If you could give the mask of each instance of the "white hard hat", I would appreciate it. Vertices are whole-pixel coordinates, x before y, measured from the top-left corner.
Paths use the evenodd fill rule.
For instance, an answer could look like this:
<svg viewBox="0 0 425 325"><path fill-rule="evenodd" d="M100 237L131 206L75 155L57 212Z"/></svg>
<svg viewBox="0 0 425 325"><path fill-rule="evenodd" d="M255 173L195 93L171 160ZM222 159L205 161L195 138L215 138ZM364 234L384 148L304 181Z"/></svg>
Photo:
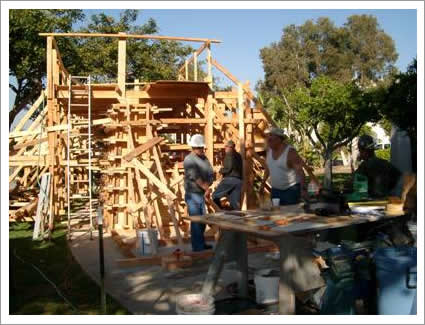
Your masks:
<svg viewBox="0 0 425 325"><path fill-rule="evenodd" d="M190 139L188 144L192 147L201 147L205 148L205 145L204 136L200 134L194 134Z"/></svg>

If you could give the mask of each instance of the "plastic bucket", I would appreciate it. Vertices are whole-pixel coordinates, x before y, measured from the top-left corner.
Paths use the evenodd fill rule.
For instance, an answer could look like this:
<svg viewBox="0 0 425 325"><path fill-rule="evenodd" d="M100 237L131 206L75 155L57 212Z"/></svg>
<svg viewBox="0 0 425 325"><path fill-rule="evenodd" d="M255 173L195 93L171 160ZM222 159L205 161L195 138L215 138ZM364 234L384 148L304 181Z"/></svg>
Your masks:
<svg viewBox="0 0 425 325"><path fill-rule="evenodd" d="M279 207L280 205L280 198L272 198L272 206L275 207Z"/></svg>
<svg viewBox="0 0 425 325"><path fill-rule="evenodd" d="M379 290L378 293L378 315L407 315L411 313L416 293L416 280L417 276L416 269L417 262L416 255L417 257L416 247L402 246L404 247L396 247L380 248L375 251L376 272Z"/></svg>
<svg viewBox="0 0 425 325"><path fill-rule="evenodd" d="M254 280L256 291L256 302L260 304L269 304L278 303L279 299L279 271L272 269L262 269L264 270L259 270L255 273Z"/></svg>
<svg viewBox="0 0 425 325"><path fill-rule="evenodd" d="M184 294L176 297L176 313L179 315L211 315L215 313L215 309L214 300L212 296L208 296L201 294Z"/></svg>
<svg viewBox="0 0 425 325"><path fill-rule="evenodd" d="M139 249L138 251L141 256L152 255L152 252L153 253L157 252L158 244L158 231L154 229L144 229L142 230L138 230L137 233L138 241L139 245Z"/></svg>

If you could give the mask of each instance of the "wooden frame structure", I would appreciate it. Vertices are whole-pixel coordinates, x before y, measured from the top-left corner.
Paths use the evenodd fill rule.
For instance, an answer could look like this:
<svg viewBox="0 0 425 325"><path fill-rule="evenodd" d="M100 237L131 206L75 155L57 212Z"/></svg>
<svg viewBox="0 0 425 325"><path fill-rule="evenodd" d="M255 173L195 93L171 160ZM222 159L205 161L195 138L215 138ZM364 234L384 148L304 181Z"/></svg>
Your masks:
<svg viewBox="0 0 425 325"><path fill-rule="evenodd" d="M261 106L256 102L248 83L242 83L212 57L211 45L221 41L206 39L146 35L112 34L88 34L78 33L68 34L42 33L47 42L47 88L10 134L10 151L9 166L15 169L9 177L9 182L18 181L22 188L34 188L42 173L48 171L51 176L49 225L53 228L53 220L66 215L67 163L67 145L76 151L70 163L76 171L74 177L78 180L70 184L75 194L87 189L87 173L84 169L88 157L78 153L88 149L87 141L80 141L78 135L88 131L83 122L87 119L84 106L88 86L83 83L71 83L70 75L62 61L55 37L118 37L117 83L91 84L92 169L94 177L103 179L103 183L97 182L105 196L104 214L108 229L158 228L161 239L175 237L181 242L181 233L188 237L188 225L182 220L185 213L182 161L190 149L187 142L191 134L198 133L204 134L207 146L206 154L216 172L220 168L225 141L232 139L236 144L244 160L244 184L242 208L253 208L258 204L253 189L255 178L261 176L265 162L257 153L264 151L264 131L273 122ZM179 70L178 80L143 82L126 82L126 44L128 38L143 38L198 42L203 43ZM232 91L213 91L212 70L213 65L236 85ZM198 58L206 50L207 55L207 78L198 81ZM22 131L25 124L42 103L46 104L27 130ZM72 122L67 119L68 102L71 95L73 103L72 110ZM67 134L68 122L71 126L71 134L76 135L68 141ZM211 201L207 207L210 212L216 209ZM193 76L189 76L189 65L193 65Z"/></svg>

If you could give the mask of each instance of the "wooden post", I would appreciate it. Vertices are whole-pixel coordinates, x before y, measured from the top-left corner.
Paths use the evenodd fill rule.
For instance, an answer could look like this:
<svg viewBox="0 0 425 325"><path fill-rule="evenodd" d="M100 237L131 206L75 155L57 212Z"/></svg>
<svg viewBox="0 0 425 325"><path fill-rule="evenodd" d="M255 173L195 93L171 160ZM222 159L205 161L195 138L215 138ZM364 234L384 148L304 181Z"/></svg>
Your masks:
<svg viewBox="0 0 425 325"><path fill-rule="evenodd" d="M212 44L208 43L207 50L207 55L208 73L208 82L211 89L213 86L212 70L211 55L211 45Z"/></svg>
<svg viewBox="0 0 425 325"><path fill-rule="evenodd" d="M185 60L185 80L187 81L189 80L189 76L187 75L189 75L188 64L188 60Z"/></svg>
<svg viewBox="0 0 425 325"><path fill-rule="evenodd" d="M49 128L54 125L54 91L53 64L53 37L49 36L47 39L47 56L46 60L47 64L46 70L47 72L47 105L48 109L47 116L47 124ZM53 228L54 212L54 203L56 198L55 177L55 133L56 132L52 131L48 133L48 148L50 159L50 172L51 178L50 189L50 193L49 212L50 216L49 221L49 229L51 232Z"/></svg>
<svg viewBox="0 0 425 325"><path fill-rule="evenodd" d="M245 110L243 98L243 91L242 84L238 83L238 117L239 125L238 123L239 131L239 135L240 153L242 157L243 165L243 175L245 175L246 162L245 141L245 133L244 112ZM246 189L246 178L243 179L243 184L241 196L242 204L242 210L246 210L247 206Z"/></svg>
<svg viewBox="0 0 425 325"><path fill-rule="evenodd" d="M140 89L140 85L137 83L139 83L139 79L135 79L134 83L135 82L134 90L137 91L141 90Z"/></svg>
<svg viewBox="0 0 425 325"><path fill-rule="evenodd" d="M125 91L126 71L126 38L124 37L119 39L118 44L118 86L121 91L121 97L125 97L126 95ZM125 36L125 33L118 33L120 34L124 34Z"/></svg>
<svg viewBox="0 0 425 325"><path fill-rule="evenodd" d="M195 51L193 56L194 60L194 81L197 81L198 71L197 72L198 65L197 58L197 54Z"/></svg>
<svg viewBox="0 0 425 325"><path fill-rule="evenodd" d="M58 54L57 50L54 46L52 49L52 54L53 76L53 84L55 85L59 85L59 71Z"/></svg>
<svg viewBox="0 0 425 325"><path fill-rule="evenodd" d="M205 118L207 121L205 132L205 136L207 149L206 155L212 166L213 165L214 165L213 157L214 149L213 128L213 119L214 115L213 104L213 100L212 95L208 95L207 101L205 105Z"/></svg>

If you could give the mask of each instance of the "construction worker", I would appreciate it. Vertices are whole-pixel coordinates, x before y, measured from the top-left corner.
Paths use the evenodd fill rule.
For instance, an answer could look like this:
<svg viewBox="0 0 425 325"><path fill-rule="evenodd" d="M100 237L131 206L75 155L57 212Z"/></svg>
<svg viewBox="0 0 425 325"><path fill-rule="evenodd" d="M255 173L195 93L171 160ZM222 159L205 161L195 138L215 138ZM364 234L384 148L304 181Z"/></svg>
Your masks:
<svg viewBox="0 0 425 325"><path fill-rule="evenodd" d="M371 198L381 198L396 194L397 195L399 193L394 193L397 183L401 180L401 172L387 160L381 159L375 156L375 146L374 139L368 135L362 135L358 140L359 159L363 161L355 172L368 178L368 193Z"/></svg>
<svg viewBox="0 0 425 325"><path fill-rule="evenodd" d="M320 189L320 185L317 180L307 167L296 151L290 144L286 142L286 136L283 130L279 128L271 128L267 133L267 156L266 160L267 166L260 188L260 193L264 193L264 187L269 175L271 179L271 199L280 199L280 205L284 205L297 204L301 197L308 198L307 190L305 184L305 176L303 167L308 170L313 182L315 182L318 189Z"/></svg>
<svg viewBox="0 0 425 325"><path fill-rule="evenodd" d="M189 215L202 215L206 214L205 199L211 195L211 191L210 187L213 181L214 172L210 163L205 155L205 144L204 137L199 134L194 134L190 139L189 144L192 148L192 152L184 158L184 168L185 174L184 179L185 195L185 199L187 206ZM200 251L213 248L205 243L204 233L206 226L204 223L191 222L191 235L192 251Z"/></svg>
<svg viewBox="0 0 425 325"><path fill-rule="evenodd" d="M225 146L225 157L223 162L223 166L220 170L219 173L223 175L223 179L217 187L212 196L215 203L222 209L221 201L220 200L224 197L228 197L229 203L232 210L240 210L240 202L242 185L243 171L242 158L240 154L236 151L235 147L235 143L230 139Z"/></svg>

